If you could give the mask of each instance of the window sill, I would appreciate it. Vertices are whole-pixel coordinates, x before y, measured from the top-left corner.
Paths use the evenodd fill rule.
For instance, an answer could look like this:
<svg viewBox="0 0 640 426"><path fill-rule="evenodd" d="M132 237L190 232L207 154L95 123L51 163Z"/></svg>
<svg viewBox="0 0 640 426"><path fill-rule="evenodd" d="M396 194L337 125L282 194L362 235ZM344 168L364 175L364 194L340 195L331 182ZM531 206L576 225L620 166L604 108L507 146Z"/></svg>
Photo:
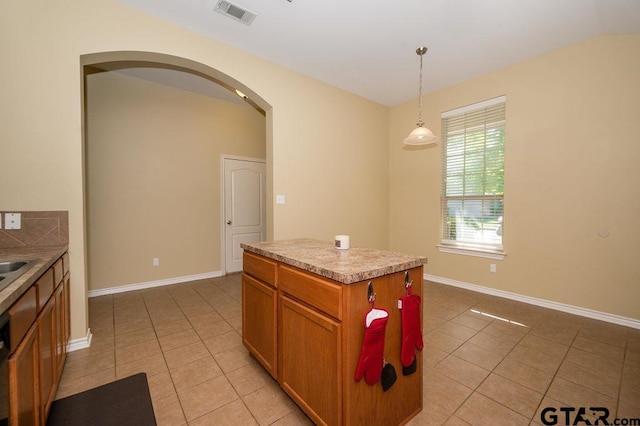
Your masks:
<svg viewBox="0 0 640 426"><path fill-rule="evenodd" d="M506 255L503 251L498 251L484 250L471 248L437 245L440 252L445 253L455 254L486 258L490 259L503 260Z"/></svg>

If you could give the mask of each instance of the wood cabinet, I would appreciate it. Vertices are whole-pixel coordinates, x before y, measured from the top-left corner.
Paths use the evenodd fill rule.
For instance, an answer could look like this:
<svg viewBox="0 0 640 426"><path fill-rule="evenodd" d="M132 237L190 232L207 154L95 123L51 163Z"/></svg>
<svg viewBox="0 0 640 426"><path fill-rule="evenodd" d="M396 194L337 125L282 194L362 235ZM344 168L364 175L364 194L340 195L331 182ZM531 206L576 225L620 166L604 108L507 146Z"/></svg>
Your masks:
<svg viewBox="0 0 640 426"><path fill-rule="evenodd" d="M350 425L373 424L396 425L405 423L422 409L422 354L417 351L417 370L412 374L403 377L400 360L401 346L401 323L397 300L406 294L405 273L416 283L412 291L421 297L423 266L415 267L367 280L346 284L261 256L245 251L243 281L243 342L248 349L277 380L285 391L317 425ZM389 315L385 334L384 359L395 367L397 381L385 393L380 383L369 385L363 380L356 382L354 378L364 336L364 318L370 308L368 297L369 283L373 286L376 297L375 306L388 309Z"/></svg>
<svg viewBox="0 0 640 426"><path fill-rule="evenodd" d="M277 379L276 324L277 294L275 289L245 274L243 278L243 306L247 307L243 312L243 343L273 377Z"/></svg>
<svg viewBox="0 0 640 426"><path fill-rule="evenodd" d="M243 318L242 322L243 336L243 343L273 377L277 379L277 350L276 329L277 307L277 292L275 288L277 264L267 259L245 253L243 261L246 273L243 274L242 282Z"/></svg>
<svg viewBox="0 0 640 426"><path fill-rule="evenodd" d="M57 380L60 378L66 357L69 338L69 306L68 301L69 281L68 258L68 253L64 253L66 254L54 264L54 272L55 290L52 299L55 307L53 333L54 343L54 350L53 354L54 364L54 376Z"/></svg>
<svg viewBox="0 0 640 426"><path fill-rule="evenodd" d="M69 255L67 251L62 257L63 263L63 288L64 308L61 313L64 318L63 341L63 363L66 358L67 349L70 339L71 334L70 315L70 276Z"/></svg>
<svg viewBox="0 0 640 426"><path fill-rule="evenodd" d="M11 352L8 360L9 390L9 424L13 426L36 425L45 425L50 407L55 395L62 372L69 338L69 276L63 265L63 257L38 278L30 288L9 308L11 340Z"/></svg>
<svg viewBox="0 0 640 426"><path fill-rule="evenodd" d="M34 284L9 308L10 328L10 350L16 349L35 321L38 313L37 288Z"/></svg>
<svg viewBox="0 0 640 426"><path fill-rule="evenodd" d="M41 407L40 414L43 426L51 404L55 395L56 386L56 358L55 354L56 334L56 309L55 298L50 298L46 305L42 309L38 317L39 342L40 348L39 354L40 370L40 401Z"/></svg>
<svg viewBox="0 0 640 426"><path fill-rule="evenodd" d="M371 307L365 302L368 298L368 281L361 282L345 286L345 299L349 308L345 318L344 348L347 375L344 394L344 401L346 424L356 425L363 424L401 424L421 411L423 400L423 372L422 353L416 350L417 369L414 373L406 376L402 375L402 366L400 361L402 336L401 313L398 307L398 299L405 294L405 271L414 283L413 293L423 297L423 266L379 277L371 280L373 290L376 296L375 306L389 310L385 336L384 352L385 360L394 366L397 376L397 381L389 390L383 392L379 383L373 386L367 385L364 379L356 383L354 379L354 373L359 359L364 333L364 318ZM420 316L422 323L422 309Z"/></svg>
<svg viewBox="0 0 640 426"><path fill-rule="evenodd" d="M40 410L39 373L39 349L38 326L36 322L28 331L8 361L9 373L9 425L29 426L41 424Z"/></svg>
<svg viewBox="0 0 640 426"><path fill-rule="evenodd" d="M67 316L66 314L68 310L67 306L66 287L64 284L59 285L55 293L56 317L55 338L56 336L56 374L58 377L61 373L66 359L68 340L69 340L67 332Z"/></svg>
<svg viewBox="0 0 640 426"><path fill-rule="evenodd" d="M341 425L342 399L342 382L341 323L283 294L280 298L279 333L279 359L280 383L283 388L309 416L316 424Z"/></svg>

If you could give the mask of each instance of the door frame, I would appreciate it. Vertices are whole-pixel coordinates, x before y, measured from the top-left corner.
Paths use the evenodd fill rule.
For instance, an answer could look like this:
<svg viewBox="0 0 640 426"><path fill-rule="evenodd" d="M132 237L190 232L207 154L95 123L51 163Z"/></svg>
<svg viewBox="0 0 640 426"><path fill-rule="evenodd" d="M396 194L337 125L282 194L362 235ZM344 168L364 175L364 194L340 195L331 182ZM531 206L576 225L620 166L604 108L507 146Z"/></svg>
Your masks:
<svg viewBox="0 0 640 426"><path fill-rule="evenodd" d="M242 156L224 154L220 154L220 195L221 199L220 206L220 232L221 270L222 275L227 275L226 266L226 232L227 228L225 224L226 199L225 194L225 160L249 161L250 162L262 163L266 165L266 159ZM264 197L266 201L266 185Z"/></svg>

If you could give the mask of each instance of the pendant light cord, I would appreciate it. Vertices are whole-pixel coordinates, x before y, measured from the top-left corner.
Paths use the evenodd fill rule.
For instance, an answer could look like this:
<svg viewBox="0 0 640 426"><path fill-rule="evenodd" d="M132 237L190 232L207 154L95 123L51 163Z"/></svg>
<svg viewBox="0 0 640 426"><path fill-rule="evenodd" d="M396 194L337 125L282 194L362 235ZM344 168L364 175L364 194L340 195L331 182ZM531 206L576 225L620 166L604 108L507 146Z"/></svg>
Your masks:
<svg viewBox="0 0 640 426"><path fill-rule="evenodd" d="M420 57L420 67L419 90L419 120L417 124L421 128L424 124L422 107L423 109L422 100L422 92L423 70L423 56L426 52L426 48L419 48L416 52Z"/></svg>
<svg viewBox="0 0 640 426"><path fill-rule="evenodd" d="M424 126L423 113L422 84L423 86L423 55L428 51L427 47L420 47L416 50L416 54L420 56L420 72L418 97L419 107L419 111L417 127L413 130L411 132L402 142L406 145L433 145L438 141L438 137L433 134L429 129Z"/></svg>

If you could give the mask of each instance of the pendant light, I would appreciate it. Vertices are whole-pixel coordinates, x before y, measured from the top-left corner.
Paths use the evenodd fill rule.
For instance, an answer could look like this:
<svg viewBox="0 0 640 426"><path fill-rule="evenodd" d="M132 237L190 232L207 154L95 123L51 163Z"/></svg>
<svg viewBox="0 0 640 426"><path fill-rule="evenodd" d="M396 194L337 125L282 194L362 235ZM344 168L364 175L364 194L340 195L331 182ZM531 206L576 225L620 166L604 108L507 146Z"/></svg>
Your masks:
<svg viewBox="0 0 640 426"><path fill-rule="evenodd" d="M423 63L423 55L429 50L425 47L420 47L415 51L420 57L420 68L419 99L419 112L417 128L413 130L403 142L407 145L427 145L434 144L438 141L438 137L433 134L428 128L424 127L422 108L422 85Z"/></svg>

